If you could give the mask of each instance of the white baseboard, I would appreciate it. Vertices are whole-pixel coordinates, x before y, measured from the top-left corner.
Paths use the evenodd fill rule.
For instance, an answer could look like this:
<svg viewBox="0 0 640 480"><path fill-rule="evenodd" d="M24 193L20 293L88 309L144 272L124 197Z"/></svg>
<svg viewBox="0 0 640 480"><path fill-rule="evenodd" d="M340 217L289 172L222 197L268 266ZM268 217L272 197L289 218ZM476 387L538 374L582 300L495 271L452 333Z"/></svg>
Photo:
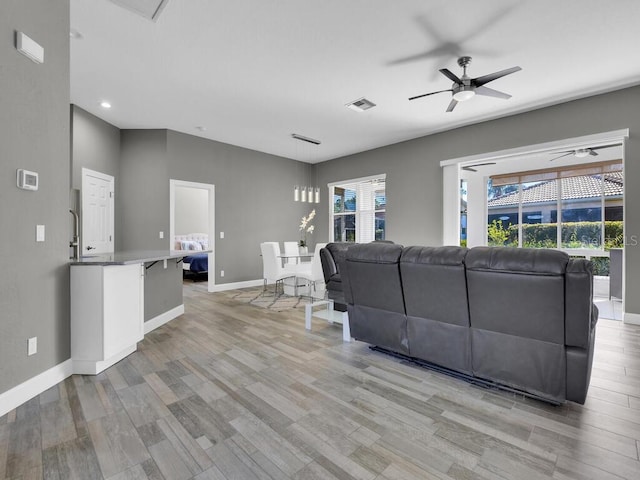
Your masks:
<svg viewBox="0 0 640 480"><path fill-rule="evenodd" d="M144 334L148 333L181 315L185 313L184 304L182 304L149 320L144 322Z"/></svg>
<svg viewBox="0 0 640 480"><path fill-rule="evenodd" d="M640 314L631 313L625 312L623 318L623 323L627 324L640 325Z"/></svg>
<svg viewBox="0 0 640 480"><path fill-rule="evenodd" d="M261 286L263 285L263 279L255 280L240 282L229 283L223 284L218 284L214 285L211 291L214 292L218 292L237 289Z"/></svg>
<svg viewBox="0 0 640 480"><path fill-rule="evenodd" d="M55 385L72 375L73 371L73 361L70 359L51 368L40 374L35 376L0 395L0 416L2 416Z"/></svg>

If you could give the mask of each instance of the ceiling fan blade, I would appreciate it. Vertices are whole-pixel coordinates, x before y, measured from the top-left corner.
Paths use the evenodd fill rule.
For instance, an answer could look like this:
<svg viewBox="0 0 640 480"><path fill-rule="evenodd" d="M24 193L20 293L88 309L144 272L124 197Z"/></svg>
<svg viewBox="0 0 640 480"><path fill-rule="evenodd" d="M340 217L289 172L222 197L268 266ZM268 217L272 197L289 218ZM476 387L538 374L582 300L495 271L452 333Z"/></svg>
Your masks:
<svg viewBox="0 0 640 480"><path fill-rule="evenodd" d="M511 98L511 95L505 93L494 89L489 88L485 86L480 86L475 89L475 94L480 95L492 97L504 99L508 99Z"/></svg>
<svg viewBox="0 0 640 480"><path fill-rule="evenodd" d="M598 154L597 152L590 148L589 151L589 155L592 156L597 156Z"/></svg>
<svg viewBox="0 0 640 480"><path fill-rule="evenodd" d="M518 66L483 76L476 78L471 80L471 84L477 86L481 86L502 77L518 71L523 70Z"/></svg>
<svg viewBox="0 0 640 480"><path fill-rule="evenodd" d="M470 166L463 166L462 169L464 170L473 172L477 172L478 171Z"/></svg>
<svg viewBox="0 0 640 480"><path fill-rule="evenodd" d="M451 89L446 89L448 90L443 90L424 94L411 97L407 100L413 100L424 97L440 93L446 92L450 92L453 90Z"/></svg>
<svg viewBox="0 0 640 480"><path fill-rule="evenodd" d="M441 73L454 82L458 84L462 84L463 82L454 74L449 70L445 68L439 70Z"/></svg>
<svg viewBox="0 0 640 480"><path fill-rule="evenodd" d="M450 112L454 110L455 107L458 103L458 101L452 98L452 99L446 111L446 112Z"/></svg>
<svg viewBox="0 0 640 480"><path fill-rule="evenodd" d="M601 146L591 147L590 150L596 150L609 148L614 147L621 146L621 143L617 143L615 144L603 145Z"/></svg>
<svg viewBox="0 0 640 480"><path fill-rule="evenodd" d="M574 151L571 151L564 154L553 158L549 160L552 161L571 155L574 155Z"/></svg>
<svg viewBox="0 0 640 480"><path fill-rule="evenodd" d="M486 162L484 163L469 165L471 167L486 166L490 165L494 165L497 163L495 162Z"/></svg>

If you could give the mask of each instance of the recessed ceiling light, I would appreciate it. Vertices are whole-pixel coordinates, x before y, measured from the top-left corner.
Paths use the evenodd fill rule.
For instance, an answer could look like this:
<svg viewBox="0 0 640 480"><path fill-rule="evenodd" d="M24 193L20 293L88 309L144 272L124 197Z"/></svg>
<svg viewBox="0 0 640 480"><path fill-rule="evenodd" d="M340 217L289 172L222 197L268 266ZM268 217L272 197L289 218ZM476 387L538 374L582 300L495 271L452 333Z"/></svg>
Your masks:
<svg viewBox="0 0 640 480"><path fill-rule="evenodd" d="M100 104L100 106L106 109L110 109L112 105L107 101L102 101Z"/></svg>
<svg viewBox="0 0 640 480"><path fill-rule="evenodd" d="M84 37L82 33L77 30L73 28L72 27L69 34L70 38L78 40L82 40Z"/></svg>

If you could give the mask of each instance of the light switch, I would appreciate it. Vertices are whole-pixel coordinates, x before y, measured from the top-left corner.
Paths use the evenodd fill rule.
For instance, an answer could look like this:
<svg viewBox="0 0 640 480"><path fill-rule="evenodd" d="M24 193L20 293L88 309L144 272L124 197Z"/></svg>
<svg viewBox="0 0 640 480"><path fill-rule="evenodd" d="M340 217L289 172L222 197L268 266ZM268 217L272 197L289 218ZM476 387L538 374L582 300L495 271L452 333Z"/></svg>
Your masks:
<svg viewBox="0 0 640 480"><path fill-rule="evenodd" d="M36 228L36 241L39 242L44 242L45 240L45 225L37 225Z"/></svg>
<svg viewBox="0 0 640 480"><path fill-rule="evenodd" d="M224 239L224 233L222 230L220 233L220 239Z"/></svg>
<svg viewBox="0 0 640 480"><path fill-rule="evenodd" d="M28 350L27 355L29 356L33 355L37 353L37 337L30 337L32 338L28 338L27 343Z"/></svg>
<svg viewBox="0 0 640 480"><path fill-rule="evenodd" d="M162 239L164 238L164 233L165 232L161 231L159 233L159 238Z"/></svg>

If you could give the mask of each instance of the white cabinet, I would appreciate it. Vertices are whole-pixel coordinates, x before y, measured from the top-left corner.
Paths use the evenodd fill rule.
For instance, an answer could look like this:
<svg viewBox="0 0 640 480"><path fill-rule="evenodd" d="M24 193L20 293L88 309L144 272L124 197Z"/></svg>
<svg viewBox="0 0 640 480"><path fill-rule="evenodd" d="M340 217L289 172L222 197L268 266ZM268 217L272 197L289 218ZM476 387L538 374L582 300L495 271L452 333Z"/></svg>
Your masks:
<svg viewBox="0 0 640 480"><path fill-rule="evenodd" d="M136 350L138 341L143 340L144 278L144 264L132 264L128 265L71 265L71 351L74 373L81 374L97 374L125 357Z"/></svg>

